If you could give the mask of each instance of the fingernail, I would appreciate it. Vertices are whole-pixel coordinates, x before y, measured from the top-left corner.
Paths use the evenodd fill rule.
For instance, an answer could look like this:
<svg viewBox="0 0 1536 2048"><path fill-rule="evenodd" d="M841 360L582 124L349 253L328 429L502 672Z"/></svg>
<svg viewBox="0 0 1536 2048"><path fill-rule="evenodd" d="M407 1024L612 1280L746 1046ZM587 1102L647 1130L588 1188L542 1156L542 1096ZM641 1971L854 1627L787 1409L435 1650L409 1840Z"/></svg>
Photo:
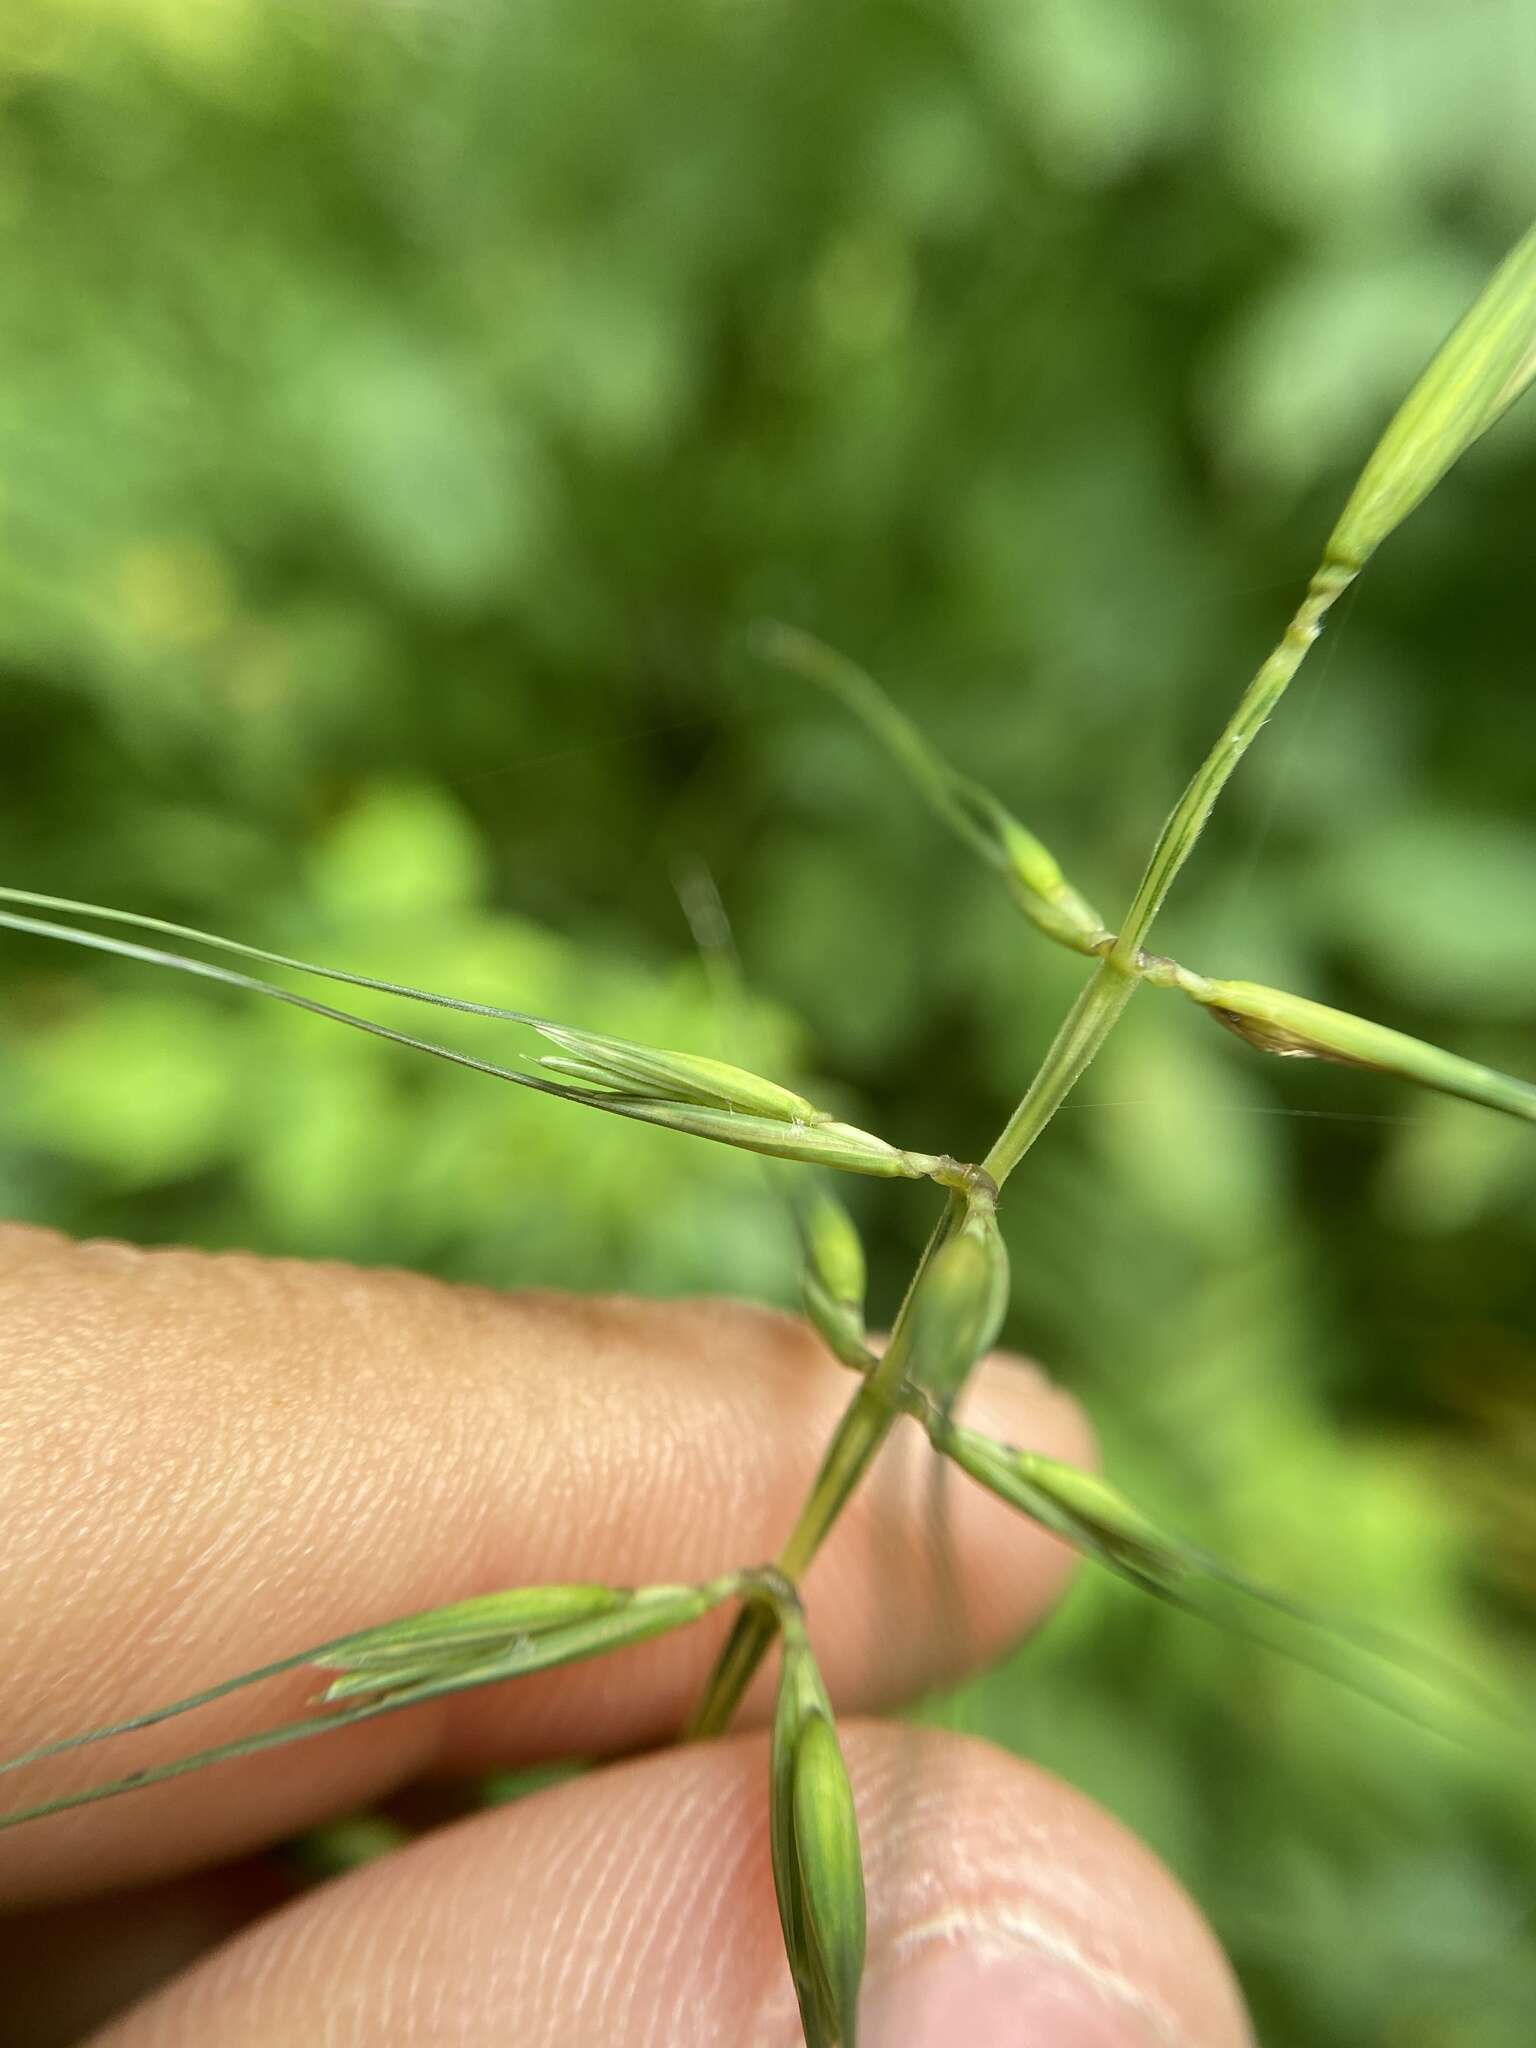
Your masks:
<svg viewBox="0 0 1536 2048"><path fill-rule="evenodd" d="M1173 2034L1130 2005L1116 1985L1097 1985L1089 1975L1047 1961L978 1956L961 1948L946 1947L868 1984L862 2004L861 2040L870 2048L998 2048L1167 2048Z"/></svg>

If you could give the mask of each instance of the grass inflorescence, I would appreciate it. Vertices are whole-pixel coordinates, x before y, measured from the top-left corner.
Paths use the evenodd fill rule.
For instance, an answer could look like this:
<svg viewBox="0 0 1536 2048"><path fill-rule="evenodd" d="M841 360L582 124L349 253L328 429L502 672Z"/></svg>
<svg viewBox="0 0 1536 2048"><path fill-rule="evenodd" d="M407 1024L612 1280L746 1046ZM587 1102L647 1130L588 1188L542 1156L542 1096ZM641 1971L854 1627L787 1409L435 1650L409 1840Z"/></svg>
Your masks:
<svg viewBox="0 0 1536 2048"><path fill-rule="evenodd" d="M0 926L188 973L277 1000L547 1095L802 1166L937 1183L945 1200L881 1352L867 1341L864 1254L853 1222L823 1180L792 1178L787 1190L803 1253L803 1304L829 1349L858 1381L779 1557L692 1586L541 1586L494 1594L323 1643L164 1707L56 1740L0 1766L10 1772L85 1745L128 1735L295 1668L312 1667L322 1690L305 1718L0 1815L6 1827L457 1692L600 1654L690 1624L728 1601L741 1611L690 1723L695 1739L722 1731L775 1638L783 1657L770 1751L771 1860L786 1952L809 2048L850 2048L855 2039L866 1907L854 1804L798 1583L900 1415L915 1416L937 1452L972 1480L1138 1587L1295 1654L1411 1716L1437 1724L1478 1699L1474 1687L1381 1631L1342 1623L1250 1582L1169 1532L1106 1481L959 1427L951 1414L969 1376L996 1338L1008 1296L1008 1256L998 1219L1004 1187L1142 987L1183 995L1262 1054L1341 1061L1536 1122L1536 1085L1303 996L1209 975L1149 950L1150 928L1229 779L1284 695L1336 601L1388 536L1536 376L1536 230L1511 253L1400 408L1364 469L1293 617L1170 814L1119 926L1108 927L1049 850L993 793L955 771L858 666L797 627L766 625L753 638L760 657L827 690L866 724L932 810L1001 880L1013 903L1041 933L1094 963L1091 974L1005 1127L980 1163L912 1150L842 1121L797 1089L717 1059L642 1045L546 1018L332 968L142 915L10 888L0 889ZM199 957L199 950L499 1021L530 1031L539 1045L520 1066L495 1064L317 1001L277 982Z"/></svg>

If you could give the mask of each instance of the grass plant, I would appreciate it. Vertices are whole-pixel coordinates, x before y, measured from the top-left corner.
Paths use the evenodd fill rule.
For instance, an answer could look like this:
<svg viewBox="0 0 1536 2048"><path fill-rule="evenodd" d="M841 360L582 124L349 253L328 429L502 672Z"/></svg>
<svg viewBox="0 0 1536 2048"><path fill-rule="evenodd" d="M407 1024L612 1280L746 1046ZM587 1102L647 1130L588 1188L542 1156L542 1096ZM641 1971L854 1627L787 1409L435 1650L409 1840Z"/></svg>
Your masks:
<svg viewBox="0 0 1536 2048"><path fill-rule="evenodd" d="M1278 705L1336 602L1380 545L1536 376L1536 231L1511 253L1405 401L1363 471L1295 613L1166 821L1124 917L1106 925L1045 846L989 791L954 772L858 666L794 627L768 626L755 636L758 655L834 693L866 725L939 818L999 876L1015 905L1042 934L1092 962L1091 973L1006 1125L979 1164L915 1150L840 1121L798 1090L716 1059L641 1045L538 1016L318 965L149 917L13 888L0 889L0 925L255 992L523 1087L794 1165L934 1183L943 1196L926 1249L878 1353L865 1334L865 1264L856 1228L822 1179L795 1178L787 1189L803 1248L805 1309L831 1351L858 1381L780 1555L687 1587L542 1586L511 1590L335 1639L147 1713L53 1741L0 1766L6 1772L139 1730L296 1667L313 1666L322 1691L307 1718L0 1815L11 1827L193 1770L682 1628L728 1601L741 1610L687 1731L696 1740L724 1730L759 1664L777 1639L782 1662L771 1748L771 1858L786 1951L809 2048L853 2044L864 1943L864 1892L853 1803L798 1584L900 1415L917 1417L937 1455L1110 1570L1179 1605L1297 1654L1413 1717L1444 1726L1471 1707L1492 1730L1519 1718L1385 1632L1322 1617L1240 1577L1163 1527L1105 1481L958 1427L951 1413L969 1375L996 1338L1008 1293L1008 1256L997 1218L1004 1188L1143 987L1183 996L1263 1054L1345 1062L1536 1122L1536 1086L1302 996L1208 975L1149 950L1151 927L1230 777ZM533 1034L522 1065L497 1065L159 942L166 941L494 1020Z"/></svg>

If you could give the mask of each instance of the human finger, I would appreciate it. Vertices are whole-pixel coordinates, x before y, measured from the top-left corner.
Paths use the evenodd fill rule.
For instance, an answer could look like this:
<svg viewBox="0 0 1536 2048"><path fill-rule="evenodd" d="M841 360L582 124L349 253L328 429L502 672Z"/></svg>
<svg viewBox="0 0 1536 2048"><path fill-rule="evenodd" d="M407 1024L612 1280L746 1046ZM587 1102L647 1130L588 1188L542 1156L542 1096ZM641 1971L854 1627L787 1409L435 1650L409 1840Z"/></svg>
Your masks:
<svg viewBox="0 0 1536 2048"><path fill-rule="evenodd" d="M852 1385L797 1321L732 1302L657 1303L455 1288L404 1273L91 1244L13 1228L0 1232L0 1458L0 1756L152 1707L338 1634L506 1585L587 1579L625 1584L700 1579L775 1553ZM29 1898L152 1878L234 1856L431 1770L649 1745L677 1731L728 1625L725 1617L601 1661L458 1698L0 1836L0 1897ZM993 1653L1046 1607L1067 1570L1062 1548L968 1486L949 1488L942 1549L929 1542L933 1463L915 1429L886 1453L808 1576L834 1698L875 1705ZM3 1782L7 1806L27 1804L302 1714L317 1685L303 1670L107 1748L74 1751ZM1081 1413L1034 1372L997 1364L983 1372L971 1412L996 1432L1072 1461L1092 1456Z"/></svg>
<svg viewBox="0 0 1536 2048"><path fill-rule="evenodd" d="M516 2039L522 2048L726 2048L789 2048L801 2038L777 1925L767 1846L766 1739L754 1734L638 1760L445 1830L280 1910L98 2037L95 2048L174 2048L215 2039L228 2048L332 2035L402 2048L478 2048ZM869 1939L860 2042L879 2048L1246 2048L1252 2038L1226 1962L1194 1908L1153 1856L1080 1794L988 1745L932 1731L856 1722L843 1728L867 1870Z"/></svg>

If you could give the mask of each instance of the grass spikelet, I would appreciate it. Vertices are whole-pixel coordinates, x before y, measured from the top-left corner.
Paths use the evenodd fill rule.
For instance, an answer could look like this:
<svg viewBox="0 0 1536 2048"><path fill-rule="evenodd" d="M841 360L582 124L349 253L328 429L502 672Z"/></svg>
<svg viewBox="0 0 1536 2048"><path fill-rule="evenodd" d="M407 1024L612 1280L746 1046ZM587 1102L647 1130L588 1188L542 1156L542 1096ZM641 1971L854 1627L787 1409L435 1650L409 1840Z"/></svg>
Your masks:
<svg viewBox="0 0 1536 2048"><path fill-rule="evenodd" d="M595 1583L528 1587L479 1596L347 1636L308 1659L323 1669L347 1670L382 1669L435 1656L502 1647L523 1638L608 1615L639 1597L627 1590Z"/></svg>
<svg viewBox="0 0 1536 2048"><path fill-rule="evenodd" d="M305 1667L336 1674L320 1700L328 1710L0 1815L0 1830L332 1731L455 1693L618 1650L689 1624L743 1590L751 1575L730 1573L700 1585L657 1585L636 1590L588 1585L548 1586L485 1596L328 1641L146 1713L40 1746L0 1765L0 1771L13 1771L75 1749L141 1731L272 1677Z"/></svg>
<svg viewBox="0 0 1536 2048"><path fill-rule="evenodd" d="M907 1380L946 1409L953 1404L971 1371L995 1342L1008 1306L1009 1262L991 1202L973 1205L960 1229L938 1249L913 1290L910 1312L911 1332Z"/></svg>
<svg viewBox="0 0 1536 2048"><path fill-rule="evenodd" d="M1213 979L1182 973L1179 983L1222 1024L1257 1049L1284 1058L1315 1058L1370 1069L1530 1121L1536 1121L1536 1086L1389 1028L1310 1000L1249 982Z"/></svg>
<svg viewBox="0 0 1536 2048"><path fill-rule="evenodd" d="M1469 1678L1381 1629L1321 1612L1248 1578L1162 1527L1109 1482L1098 1476L961 1428L931 1410L924 1418L934 1446L980 1484L1130 1583L1192 1614L1306 1664L1439 1734L1462 1736L1472 1715L1478 1739L1507 1734L1520 1725L1499 1700Z"/></svg>
<svg viewBox="0 0 1536 2048"><path fill-rule="evenodd" d="M1325 558L1355 570L1422 501L1456 461L1522 395L1536 375L1536 232L1533 228L1511 251L1431 362L1390 423L1366 465L1329 540Z"/></svg>
<svg viewBox="0 0 1536 2048"><path fill-rule="evenodd" d="M952 1164L944 1156L905 1151L858 1127L830 1120L813 1125L797 1125L770 1118L686 1103L662 1103L642 1097L580 1093L573 1098L631 1117L775 1158L888 1179L940 1177Z"/></svg>
<svg viewBox="0 0 1536 2048"><path fill-rule="evenodd" d="M820 1109L803 1096L729 1063L696 1055L660 1050L544 1022L537 1027L543 1036L562 1048L565 1060L545 1056L539 1064L557 1070L578 1072L591 1083L665 1102L690 1103L741 1111L793 1124L821 1125L833 1121L830 1113Z"/></svg>
<svg viewBox="0 0 1536 2048"><path fill-rule="evenodd" d="M81 928L0 910L0 926L173 970L270 999L517 1086L774 1157L885 1178L941 1177L955 1166L946 1156L906 1151L862 1129L836 1121L807 1103L813 1121L799 1123L785 1108L804 1099L722 1064L574 1032L530 1015L355 976L335 976L382 992L523 1024L580 1044L587 1050L578 1070L599 1084L573 1088L541 1074L503 1066L403 1032L223 966ZM703 1089L706 1070L739 1076L773 1102L772 1114L754 1114L716 1106L693 1095L661 1096L639 1084L639 1093L624 1092L612 1062L622 1056L637 1068L649 1063L654 1072L692 1070L695 1089ZM0 889L0 898L31 900L26 893ZM304 966L304 971L326 975L328 970Z"/></svg>
<svg viewBox="0 0 1536 2048"><path fill-rule="evenodd" d="M866 1943L866 1903L856 1812L829 1702L797 1610L788 1607L783 1614L784 1648L770 1747L770 1848L782 1930L808 2048L856 2048L857 2007Z"/></svg>
<svg viewBox="0 0 1536 2048"><path fill-rule="evenodd" d="M792 1206L803 1249L802 1300L808 1317L840 1362L862 1371L869 1361L864 1316L866 1273L863 1247L855 1225L842 1204L826 1190L813 1184L808 1190L796 1189Z"/></svg>
<svg viewBox="0 0 1536 2048"><path fill-rule="evenodd" d="M780 623L767 621L753 630L752 646L762 658L826 689L863 723L885 747L932 810L1002 878L1017 906L1048 936L1086 953L1108 936L1101 918L1064 876L1054 856L989 790L955 770L862 668L806 631Z"/></svg>

